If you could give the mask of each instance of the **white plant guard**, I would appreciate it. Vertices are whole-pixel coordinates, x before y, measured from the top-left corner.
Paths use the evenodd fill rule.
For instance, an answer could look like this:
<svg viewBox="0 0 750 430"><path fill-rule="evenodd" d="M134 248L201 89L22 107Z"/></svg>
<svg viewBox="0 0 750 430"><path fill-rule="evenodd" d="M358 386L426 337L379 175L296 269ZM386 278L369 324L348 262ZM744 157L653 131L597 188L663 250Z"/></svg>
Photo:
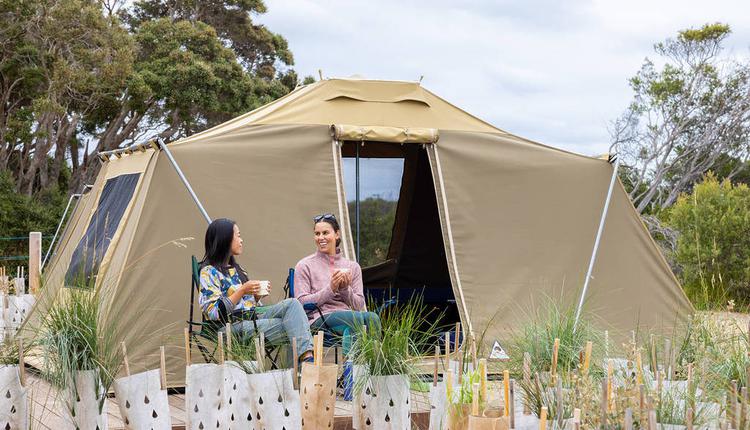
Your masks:
<svg viewBox="0 0 750 430"><path fill-rule="evenodd" d="M6 321L6 317L7 311L4 307L0 307L0 343L4 342L5 338L9 335Z"/></svg>
<svg viewBox="0 0 750 430"><path fill-rule="evenodd" d="M0 428L11 430L27 430L29 426L28 401L28 389L21 386L17 365L2 365L0 368Z"/></svg>
<svg viewBox="0 0 750 430"><path fill-rule="evenodd" d="M66 411L68 415L68 423L72 429L83 430L106 430L108 427L108 422L106 394L101 386L96 370L87 370L85 371L79 371L75 377L75 386L68 388L67 398L65 400ZM101 402L101 411L99 406Z"/></svg>
<svg viewBox="0 0 750 430"><path fill-rule="evenodd" d="M353 430L411 430L410 403L410 386L408 377L404 375L391 375L389 376L370 376L368 385L362 390L358 390L353 403Z"/></svg>
<svg viewBox="0 0 750 430"><path fill-rule="evenodd" d="M7 320L5 325L12 330L15 330L19 328L35 304L35 299L33 295L29 294L24 294L20 295L8 295L8 307L6 316Z"/></svg>
<svg viewBox="0 0 750 430"><path fill-rule="evenodd" d="M138 430L142 429L161 430L172 430L167 391L161 389L160 369L147 371L114 380L114 390L124 424L126 429Z"/></svg>
<svg viewBox="0 0 750 430"><path fill-rule="evenodd" d="M186 412L186 430L210 430L227 428L224 404L224 372L226 366L209 363L207 364L193 364L188 366L186 370L186 385L185 390Z"/></svg>
<svg viewBox="0 0 750 430"><path fill-rule="evenodd" d="M306 430L320 430L333 428L336 397L336 382L338 370L338 366L334 364L323 365L317 366L311 363L303 363L300 390L302 422L302 428Z"/></svg>
<svg viewBox="0 0 750 430"><path fill-rule="evenodd" d="M448 369L453 371L454 376L459 374L459 361L457 360L449 360L449 362ZM464 365L465 369L467 369L466 371L462 372L462 374L471 373L474 371L474 367L472 362L470 361L464 361L463 365Z"/></svg>
<svg viewBox="0 0 750 430"><path fill-rule="evenodd" d="M224 396L226 420L228 430L241 429L252 429L256 420L251 410L252 397L250 391L249 384L245 370L236 362L230 361L225 361L224 372ZM256 362L249 362L245 365L255 366Z"/></svg>
<svg viewBox="0 0 750 430"><path fill-rule="evenodd" d="M446 386L444 381L440 381L434 386L430 387L429 401L430 403L430 413L429 430L447 430L447 412L448 407Z"/></svg>
<svg viewBox="0 0 750 430"><path fill-rule="evenodd" d="M293 369L287 369L247 375L250 392L252 397L251 412L253 414L252 429L259 430L269 429L282 430L301 430L300 396L293 386Z"/></svg>

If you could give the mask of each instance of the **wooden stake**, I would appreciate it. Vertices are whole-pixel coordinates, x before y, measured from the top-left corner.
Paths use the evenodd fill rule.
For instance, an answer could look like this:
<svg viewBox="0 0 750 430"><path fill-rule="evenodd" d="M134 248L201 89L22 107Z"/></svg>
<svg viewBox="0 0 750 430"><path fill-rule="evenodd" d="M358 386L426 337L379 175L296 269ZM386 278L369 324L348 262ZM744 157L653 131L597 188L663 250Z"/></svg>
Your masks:
<svg viewBox="0 0 750 430"><path fill-rule="evenodd" d="M29 237L29 292L34 295L36 295L40 286L41 263L42 241L42 234L39 232L30 232Z"/></svg>
<svg viewBox="0 0 750 430"><path fill-rule="evenodd" d="M730 384L730 390L727 391L726 398L726 416L727 420L730 424L730 425L734 427L734 410L733 406L735 401L736 401L736 397L734 396L734 392ZM736 381L732 381L733 384L736 384Z"/></svg>
<svg viewBox="0 0 750 430"><path fill-rule="evenodd" d="M693 417L694 413L692 408L688 408L686 412L686 430L693 430Z"/></svg>
<svg viewBox="0 0 750 430"><path fill-rule="evenodd" d="M121 342L121 347L123 355L123 360L126 376L131 376L126 346L125 341Z"/></svg>
<svg viewBox="0 0 750 430"><path fill-rule="evenodd" d="M470 338L471 340L471 344L472 364L474 369L476 370L478 365L477 354L477 346L475 341L474 340L473 332Z"/></svg>
<svg viewBox="0 0 750 430"><path fill-rule="evenodd" d="M228 322L226 325L226 331L225 329L226 336L226 340L227 356L230 361L232 358L232 331L231 327L232 327L231 323Z"/></svg>
<svg viewBox="0 0 750 430"><path fill-rule="evenodd" d="M475 416L479 416L479 385L478 383L474 383L473 385L472 383L472 415Z"/></svg>
<svg viewBox="0 0 750 430"><path fill-rule="evenodd" d="M553 347L553 351L551 367L551 376L553 379L556 378L556 373L558 357L559 352L560 340L559 338L555 338L554 341Z"/></svg>
<svg viewBox="0 0 750 430"><path fill-rule="evenodd" d="M555 422L560 426L562 426L563 420L563 399L562 382L562 378L557 378L557 382L555 394L556 394L556 413Z"/></svg>
<svg viewBox="0 0 750 430"><path fill-rule="evenodd" d="M224 339L224 333L220 332L218 334L218 338L219 360L219 364L224 364L225 362Z"/></svg>
<svg viewBox="0 0 750 430"><path fill-rule="evenodd" d="M186 366L190 366L191 364L191 346L189 329L186 326L184 330L185 354Z"/></svg>
<svg viewBox="0 0 750 430"><path fill-rule="evenodd" d="M165 347L160 345L160 369L161 389L166 391L167 387L166 370Z"/></svg>
<svg viewBox="0 0 750 430"><path fill-rule="evenodd" d="M509 422L510 420L509 427L511 429L515 429L515 393L514 395L515 390L514 388L515 384L512 378L509 383Z"/></svg>
<svg viewBox="0 0 750 430"><path fill-rule="evenodd" d="M435 348L434 366L433 379L433 387L437 387L439 368L439 364L440 350L439 345L436 345Z"/></svg>
<svg viewBox="0 0 750 430"><path fill-rule="evenodd" d="M314 365L318 366L322 366L323 362L323 332L319 330L314 339L315 343L315 350Z"/></svg>
<svg viewBox="0 0 750 430"><path fill-rule="evenodd" d="M586 343L585 350L583 366L583 374L587 374L589 369L591 356L592 354L593 342L591 341L587 341Z"/></svg>
<svg viewBox="0 0 750 430"><path fill-rule="evenodd" d="M255 351L257 366L259 371L264 371L264 365L262 353L260 351L260 343L259 338L255 337L253 340L255 347Z"/></svg>
<svg viewBox="0 0 750 430"><path fill-rule="evenodd" d="M445 354L446 366L448 365L447 364L450 359L451 350L450 345L450 332L445 332Z"/></svg>
<svg viewBox="0 0 750 430"><path fill-rule="evenodd" d="M523 361L523 377L524 383L526 387L531 387L531 357L529 353L525 351ZM527 404L529 402L524 402L523 414L527 415L531 414L531 410Z"/></svg>
<svg viewBox="0 0 750 430"><path fill-rule="evenodd" d="M607 419L609 399L608 396L608 388L607 379L606 377L602 379L601 390L601 404L600 408L601 414L601 425L603 429L607 427Z"/></svg>
<svg viewBox="0 0 750 430"><path fill-rule="evenodd" d="M628 407L625 411L625 420L624 418L625 429L623 430L633 430L633 416L632 409Z"/></svg>
<svg viewBox="0 0 750 430"><path fill-rule="evenodd" d="M460 339L461 330L461 326L460 322L456 322L455 327L455 346L454 350L456 354L458 354L460 349L461 344ZM460 377L459 375L459 379L460 381Z"/></svg>
<svg viewBox="0 0 750 430"><path fill-rule="evenodd" d="M672 380L672 375L671 377L672 372L671 365L671 339L665 339L664 352L664 367L665 367L664 371L666 376L666 380Z"/></svg>
<svg viewBox="0 0 750 430"><path fill-rule="evenodd" d="M510 412L510 386L509 381L510 383L509 370L504 370L503 373L504 400L504 416L509 416Z"/></svg>
<svg viewBox="0 0 750 430"><path fill-rule="evenodd" d="M296 337L293 337L292 340L293 374L293 388L298 390L298 383L299 373L298 369L299 357L297 348Z"/></svg>
<svg viewBox="0 0 750 430"><path fill-rule="evenodd" d="M733 380L731 383L731 400L727 402L727 406L728 410L731 410L732 419L730 423L730 427L734 429L738 428L739 417L737 413L737 406L738 388L737 381Z"/></svg>
<svg viewBox="0 0 750 430"><path fill-rule="evenodd" d="M642 383L639 386L639 397L640 395L639 404L639 414L640 422L639 429L645 429L647 424L646 414L645 395L645 387Z"/></svg>
<svg viewBox="0 0 750 430"><path fill-rule="evenodd" d="M23 343L23 339L19 338L18 342L19 356L19 380L22 387L26 385L25 370L24 348Z"/></svg>
<svg viewBox="0 0 750 430"><path fill-rule="evenodd" d="M580 421L581 409L577 408L576 407L573 411L573 421L576 423L580 423Z"/></svg>
<svg viewBox="0 0 750 430"><path fill-rule="evenodd" d="M651 358L652 360L651 369L654 374L658 371L657 358L656 344L654 335L653 334L650 336L651 352Z"/></svg>
<svg viewBox="0 0 750 430"><path fill-rule="evenodd" d="M648 426L649 430L657 430L656 412L653 408L649 410L648 419Z"/></svg>
<svg viewBox="0 0 750 430"><path fill-rule="evenodd" d="M458 367L458 373L457 377L458 385L462 385L463 370L464 360L464 356L463 351L461 351L457 350L458 354L459 354Z"/></svg>
<svg viewBox="0 0 750 430"><path fill-rule="evenodd" d="M487 384L487 359L480 359L478 365L480 376L480 393L481 397L484 401L488 401Z"/></svg>
<svg viewBox="0 0 750 430"><path fill-rule="evenodd" d="M539 430L546 430L547 424L547 418L548 408L544 406L542 408L541 406L540 417L539 426Z"/></svg>
<svg viewBox="0 0 750 430"><path fill-rule="evenodd" d="M747 399L748 393L746 387L742 387L740 391L740 416L739 425L738 429L745 429L747 417L746 412L747 414Z"/></svg>

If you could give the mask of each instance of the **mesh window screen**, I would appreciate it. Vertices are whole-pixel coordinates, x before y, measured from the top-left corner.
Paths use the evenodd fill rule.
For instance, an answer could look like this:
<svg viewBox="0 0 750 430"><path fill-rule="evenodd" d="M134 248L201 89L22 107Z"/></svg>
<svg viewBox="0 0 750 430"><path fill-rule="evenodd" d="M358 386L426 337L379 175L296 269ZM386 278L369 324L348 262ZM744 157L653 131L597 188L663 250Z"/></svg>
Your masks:
<svg viewBox="0 0 750 430"><path fill-rule="evenodd" d="M117 176L106 181L100 197L97 208L92 217L85 233L74 251L65 279L65 285L71 285L78 280L85 285L97 274L99 266L118 227L123 215L131 200L140 174L135 173Z"/></svg>

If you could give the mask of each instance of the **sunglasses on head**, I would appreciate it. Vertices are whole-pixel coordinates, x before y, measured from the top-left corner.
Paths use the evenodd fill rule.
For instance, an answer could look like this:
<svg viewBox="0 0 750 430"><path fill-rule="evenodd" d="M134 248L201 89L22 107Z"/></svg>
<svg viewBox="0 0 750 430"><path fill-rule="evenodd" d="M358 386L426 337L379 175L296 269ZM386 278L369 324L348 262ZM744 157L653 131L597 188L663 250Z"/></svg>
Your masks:
<svg viewBox="0 0 750 430"><path fill-rule="evenodd" d="M313 218L314 222L317 223L325 220L329 220L336 221L336 219L334 215L330 213L328 213L324 214L318 215Z"/></svg>

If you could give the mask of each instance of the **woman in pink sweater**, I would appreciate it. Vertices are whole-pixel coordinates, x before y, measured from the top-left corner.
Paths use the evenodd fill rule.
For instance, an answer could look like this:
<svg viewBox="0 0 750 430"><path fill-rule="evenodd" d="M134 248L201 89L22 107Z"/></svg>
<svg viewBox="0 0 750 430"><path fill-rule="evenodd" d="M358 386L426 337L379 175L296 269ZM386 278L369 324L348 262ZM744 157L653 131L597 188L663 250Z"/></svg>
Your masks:
<svg viewBox="0 0 750 430"><path fill-rule="evenodd" d="M362 274L359 264L343 257L340 248L340 226L334 215L328 213L314 217L314 240L317 249L315 253L300 260L296 265L294 278L295 296L301 303L316 303L320 311L307 314L313 332L327 325L336 335L343 336L344 332L360 324L377 330L381 329L378 315L372 312L367 312L363 293Z"/></svg>

